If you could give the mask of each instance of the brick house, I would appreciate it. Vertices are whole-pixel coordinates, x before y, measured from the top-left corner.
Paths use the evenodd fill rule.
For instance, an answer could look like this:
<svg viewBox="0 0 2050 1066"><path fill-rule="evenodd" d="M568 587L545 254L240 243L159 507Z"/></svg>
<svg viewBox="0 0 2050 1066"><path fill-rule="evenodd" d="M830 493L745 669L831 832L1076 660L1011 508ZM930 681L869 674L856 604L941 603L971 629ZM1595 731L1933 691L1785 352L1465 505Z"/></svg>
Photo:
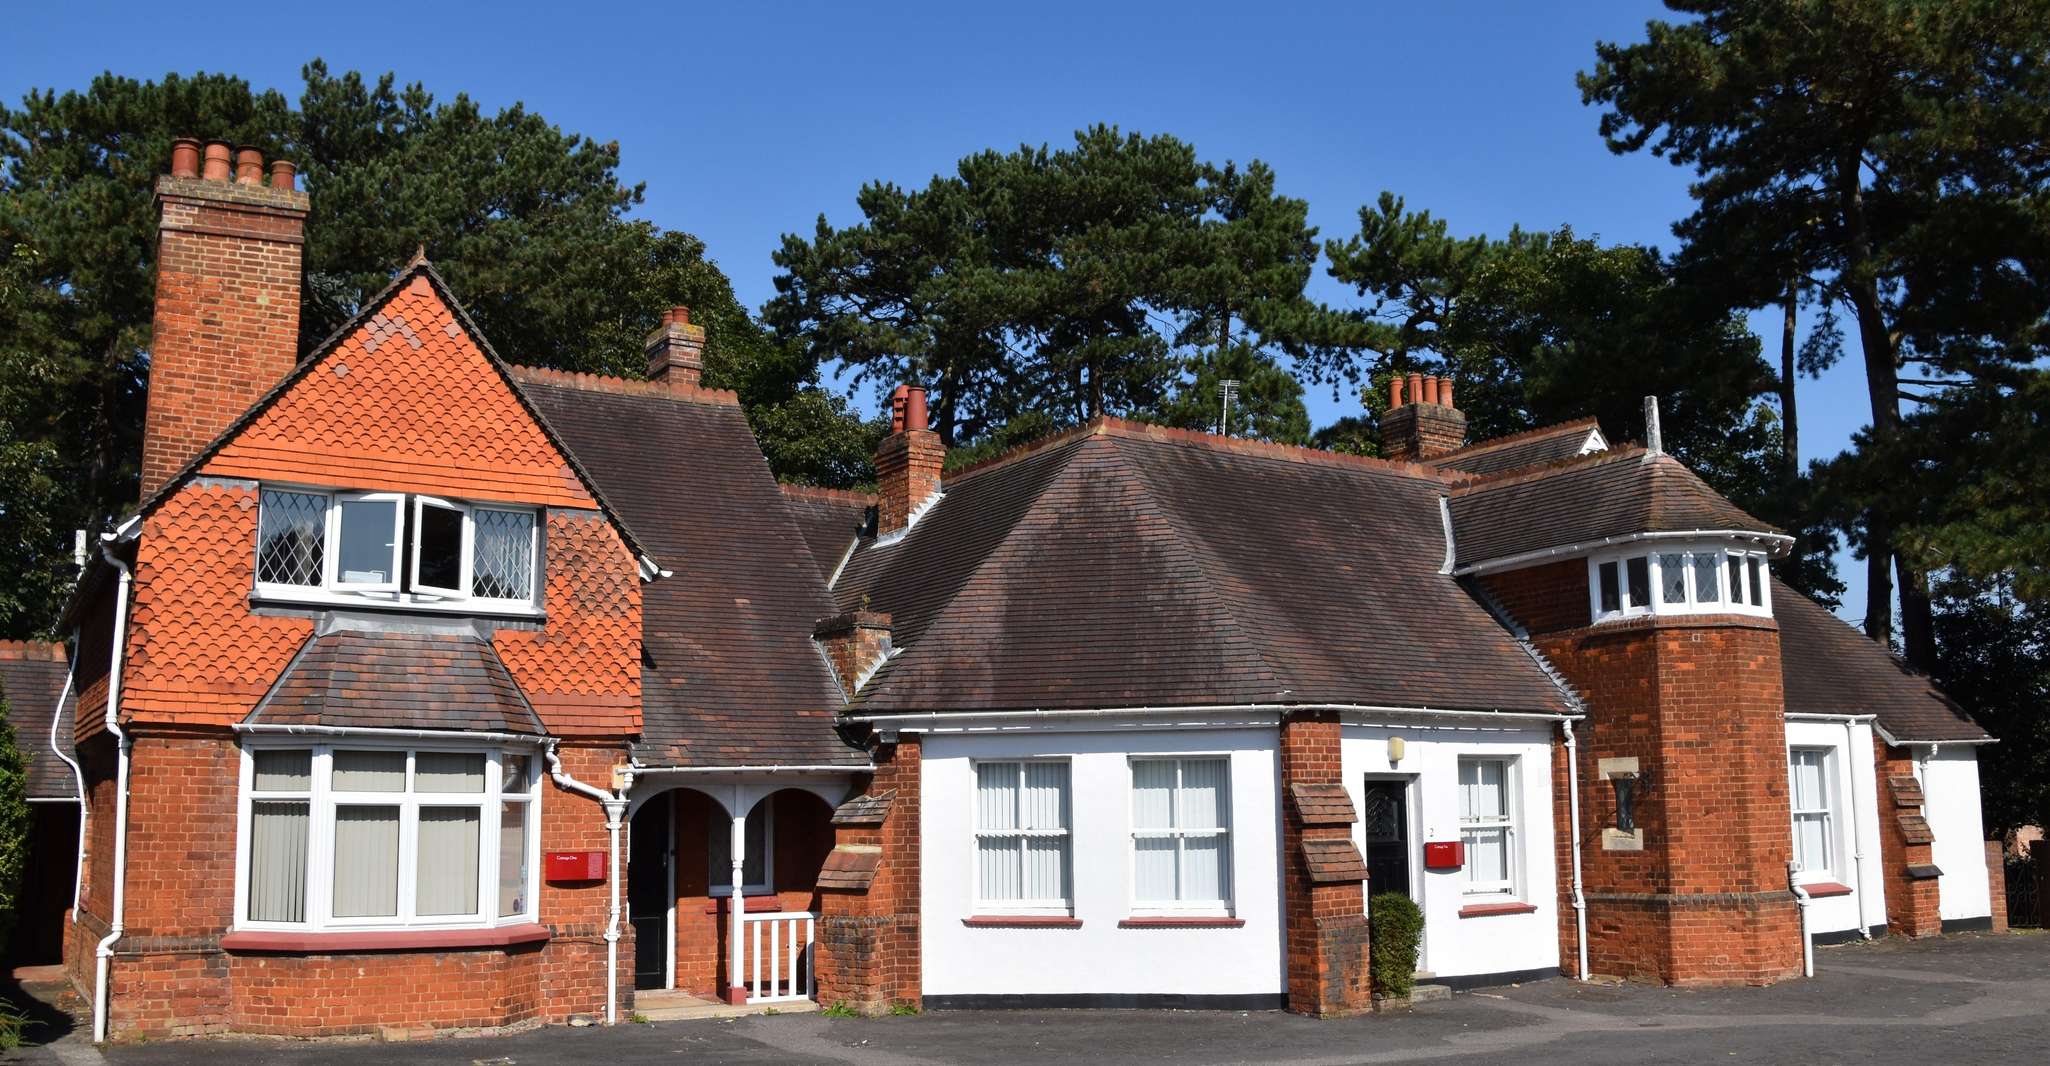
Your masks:
<svg viewBox="0 0 2050 1066"><path fill-rule="evenodd" d="M58 694L37 696L75 743L77 770L51 759L51 790L85 798L76 906L62 917L65 961L103 1036L246 1032L312 1035L622 1018L640 992L667 988L741 1003L813 999L856 1006L1179 1005L1350 1013L1368 1006L1367 895L1407 892L1426 912L1422 969L1454 985L1589 972L1680 983L1769 983L1801 973L1804 939L1984 926L1991 918L1973 752L1989 738L1926 681L1770 575L1789 538L1722 499L1658 447L1615 447L1590 420L1470 445L1448 381L1397 380L1379 461L1102 419L951 474L917 388L896 393L873 496L778 487L732 395L701 386L704 331L677 308L648 339L646 381L519 368L497 355L429 264L418 261L304 359L295 348L304 198L284 165L182 141L157 191L163 214L142 502L101 544L64 619Z"/></svg>

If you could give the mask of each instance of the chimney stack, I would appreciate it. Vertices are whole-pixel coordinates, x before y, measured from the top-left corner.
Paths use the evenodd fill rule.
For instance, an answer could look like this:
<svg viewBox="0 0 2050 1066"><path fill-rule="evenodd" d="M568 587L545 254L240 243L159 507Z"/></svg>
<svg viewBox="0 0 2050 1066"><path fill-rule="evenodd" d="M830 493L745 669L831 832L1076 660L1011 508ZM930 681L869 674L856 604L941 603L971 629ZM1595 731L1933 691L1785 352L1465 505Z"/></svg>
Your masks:
<svg viewBox="0 0 2050 1066"><path fill-rule="evenodd" d="M814 637L824 651L848 699L855 697L861 684L891 653L892 620L889 613L859 609L821 620L815 624Z"/></svg>
<svg viewBox="0 0 2050 1066"><path fill-rule="evenodd" d="M1454 405L1453 379L1411 372L1406 375L1393 375L1390 381L1390 406L1381 419L1382 454L1384 458L1402 461L1422 461L1457 450L1465 444L1467 419Z"/></svg>
<svg viewBox="0 0 2050 1066"><path fill-rule="evenodd" d="M701 386L706 332L704 327L690 323L688 307L677 306L664 313L660 325L648 336L645 345L648 362L647 378L651 381L664 384L676 391L693 390Z"/></svg>
<svg viewBox="0 0 2050 1066"><path fill-rule="evenodd" d="M914 513L939 493L945 453L937 433L928 428L926 389L901 384L892 392L890 409L891 431L879 445L875 460L878 494L877 536L885 536L909 527Z"/></svg>
<svg viewBox="0 0 2050 1066"><path fill-rule="evenodd" d="M224 142L181 138L173 142L169 174L158 179L155 192L160 215L153 335L142 457L141 492L147 498L293 369L297 359L306 195L294 188L295 167L284 161L273 164L267 186L260 149L236 149Z"/></svg>

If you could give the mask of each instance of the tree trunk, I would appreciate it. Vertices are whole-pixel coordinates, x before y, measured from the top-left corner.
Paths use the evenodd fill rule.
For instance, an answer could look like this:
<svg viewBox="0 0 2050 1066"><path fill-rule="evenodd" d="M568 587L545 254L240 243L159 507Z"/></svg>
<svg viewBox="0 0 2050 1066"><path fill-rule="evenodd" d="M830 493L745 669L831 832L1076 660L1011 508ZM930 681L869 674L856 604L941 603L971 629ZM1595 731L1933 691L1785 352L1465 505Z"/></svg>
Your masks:
<svg viewBox="0 0 2050 1066"><path fill-rule="evenodd" d="M1796 283L1790 282L1783 303L1783 324L1781 342L1781 363L1780 398L1782 408L1784 461L1786 474L1790 481L1798 477L1800 472L1799 445L1799 429L1796 388L1797 375L1796 354L1796 320L1799 289Z"/></svg>
<svg viewBox="0 0 2050 1066"><path fill-rule="evenodd" d="M1904 557L1896 555L1901 611L1901 629L1905 656L1910 665L1927 672L1935 668L1936 652L1933 630L1933 611L1926 573L1917 569Z"/></svg>
<svg viewBox="0 0 2050 1066"><path fill-rule="evenodd" d="M1860 153L1852 152L1838 162L1838 192L1846 239L1846 291L1855 312L1871 410L1874 449L1883 456L1889 454L1899 430L1898 374L1891 337L1887 328L1875 278L1870 275L1873 257L1859 180ZM1865 630L1869 638L1890 646L1892 633L1892 523L1870 507L1866 516L1868 581Z"/></svg>

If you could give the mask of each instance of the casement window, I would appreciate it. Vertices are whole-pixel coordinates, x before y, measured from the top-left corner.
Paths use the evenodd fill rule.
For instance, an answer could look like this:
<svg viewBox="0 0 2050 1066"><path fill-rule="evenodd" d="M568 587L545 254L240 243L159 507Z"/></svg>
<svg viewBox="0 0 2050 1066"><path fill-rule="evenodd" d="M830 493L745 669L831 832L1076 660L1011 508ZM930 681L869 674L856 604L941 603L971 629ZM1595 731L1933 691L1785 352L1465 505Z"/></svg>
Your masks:
<svg viewBox="0 0 2050 1066"><path fill-rule="evenodd" d="M775 820L773 799L758 803L746 816L742 879L742 895L764 894L773 890L772 856ZM732 895L731 817L714 817L708 841L709 864L708 873L709 895L716 897Z"/></svg>
<svg viewBox="0 0 2050 1066"><path fill-rule="evenodd" d="M1770 616L1768 572L1765 553L1718 546L1678 546L1669 548L1597 555L1589 559L1590 611L1595 622L1655 614L1730 613Z"/></svg>
<svg viewBox="0 0 2050 1066"><path fill-rule="evenodd" d="M540 526L536 510L459 502L420 495L265 488L261 495L255 583L260 596L329 602L365 600L418 607L527 613L535 608L539 576Z"/></svg>
<svg viewBox="0 0 2050 1066"><path fill-rule="evenodd" d="M1139 758L1132 760L1134 905L1136 910L1203 911L1225 912L1231 907L1230 797L1228 760L1222 756L1193 758Z"/></svg>
<svg viewBox="0 0 2050 1066"><path fill-rule="evenodd" d="M1462 757L1459 761L1459 821L1465 856L1463 891L1468 894L1514 895L1517 891L1518 848L1517 805L1515 795L1515 759L1495 757Z"/></svg>
<svg viewBox="0 0 2050 1066"><path fill-rule="evenodd" d="M533 753L524 751L419 749L344 742L333 745L252 748L245 751L237 925L241 927L323 929L482 926L530 921L535 917L534 869L538 861L538 777Z"/></svg>
<svg viewBox="0 0 2050 1066"><path fill-rule="evenodd" d="M1835 865L1835 816L1831 783L1834 758L1830 748L1796 748L1789 751L1790 803L1792 811L1794 858L1805 879L1826 879L1833 873Z"/></svg>
<svg viewBox="0 0 2050 1066"><path fill-rule="evenodd" d="M1070 765L1065 759L976 762L976 910L982 913L1067 913L1071 906L1071 858Z"/></svg>

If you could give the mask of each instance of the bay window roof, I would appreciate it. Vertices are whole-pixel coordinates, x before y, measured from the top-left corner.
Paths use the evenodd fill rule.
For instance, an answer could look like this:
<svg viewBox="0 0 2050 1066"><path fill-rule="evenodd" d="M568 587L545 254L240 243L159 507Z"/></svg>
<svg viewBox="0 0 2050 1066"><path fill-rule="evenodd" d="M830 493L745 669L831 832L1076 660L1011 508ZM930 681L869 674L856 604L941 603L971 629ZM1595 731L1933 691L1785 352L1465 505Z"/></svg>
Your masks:
<svg viewBox="0 0 2050 1066"><path fill-rule="evenodd" d="M1775 553L1791 540L1782 530L1750 515L1720 495L1675 458L1633 447L1591 454L1585 461L1552 466L1538 471L1466 483L1453 489L1449 503L1457 569L1461 572L1540 562L1549 554L1578 554L1648 536L1703 534L1772 545Z"/></svg>
<svg viewBox="0 0 2050 1066"><path fill-rule="evenodd" d="M293 725L356 728L444 729L542 735L547 731L487 638L466 626L337 628L332 624L310 638L244 722L256 725Z"/></svg>

